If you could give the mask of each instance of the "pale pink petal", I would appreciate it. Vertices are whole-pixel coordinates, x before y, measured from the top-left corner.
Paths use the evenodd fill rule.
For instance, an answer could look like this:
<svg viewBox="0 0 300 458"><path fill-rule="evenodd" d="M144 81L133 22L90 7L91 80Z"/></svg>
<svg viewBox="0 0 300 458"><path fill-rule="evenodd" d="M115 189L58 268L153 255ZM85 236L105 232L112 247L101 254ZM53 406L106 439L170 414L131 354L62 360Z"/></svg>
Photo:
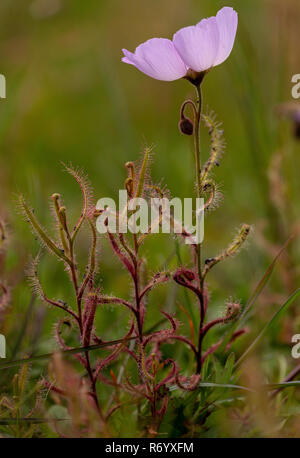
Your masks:
<svg viewBox="0 0 300 458"><path fill-rule="evenodd" d="M218 65L225 61L229 56L232 50L234 43L237 29L238 21L238 16L235 10L229 7L223 7L217 14L216 18L220 36L220 44L217 56L214 65Z"/></svg>
<svg viewBox="0 0 300 458"><path fill-rule="evenodd" d="M187 72L187 68L177 52L171 40L160 38L153 38L138 46L134 54L123 48L124 57L122 59L123 62L133 65L141 71L151 77L159 80L168 81L172 81L184 77Z"/></svg>
<svg viewBox="0 0 300 458"><path fill-rule="evenodd" d="M207 19L203 19L198 25L184 28L175 33L173 40L176 49L187 66L191 69L197 72L201 72L209 69L213 66L216 59L219 47L219 33L216 18L212 17Z"/></svg>

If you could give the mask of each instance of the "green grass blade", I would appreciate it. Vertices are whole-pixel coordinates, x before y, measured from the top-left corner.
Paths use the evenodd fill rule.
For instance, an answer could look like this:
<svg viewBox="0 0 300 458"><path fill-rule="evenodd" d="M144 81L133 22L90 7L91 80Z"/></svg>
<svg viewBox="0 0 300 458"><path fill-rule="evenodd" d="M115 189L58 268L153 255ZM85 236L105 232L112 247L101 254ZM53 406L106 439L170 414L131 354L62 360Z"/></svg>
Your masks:
<svg viewBox="0 0 300 458"><path fill-rule="evenodd" d="M52 422L63 421L71 421L68 419L59 419L51 420L39 418L27 418L11 419L7 418L9 419L0 419L0 426L5 425L22 424L40 424Z"/></svg>
<svg viewBox="0 0 300 458"><path fill-rule="evenodd" d="M289 298L279 309L273 316L270 321L266 324L262 330L255 339L252 343L242 355L236 363L235 366L239 365L246 357L252 351L276 320L282 312L288 308L296 299L299 296L300 292L300 288L298 288Z"/></svg>
<svg viewBox="0 0 300 458"><path fill-rule="evenodd" d="M267 385L267 388L272 390L275 389L280 389L292 387L300 387L300 382L299 380L297 381L293 381L285 382L270 384Z"/></svg>
<svg viewBox="0 0 300 458"><path fill-rule="evenodd" d="M292 239L292 235L285 243L275 257L272 262L267 269L263 277L256 287L254 291L250 297L242 313L240 318L240 322L243 322L247 314L254 304L266 285L272 274L276 264L282 254L285 250Z"/></svg>
<svg viewBox="0 0 300 458"><path fill-rule="evenodd" d="M131 341L137 339L137 335L133 337L130 337L111 341L105 342L98 344L85 347L79 347L68 350L58 350L51 353L21 359L10 361L0 363L0 370L9 368L19 366L23 364L49 359L55 354L59 353L63 355L68 355L81 353L95 350L105 348L109 346L115 345ZM164 318L148 329L144 336L151 334L158 326L167 320Z"/></svg>
<svg viewBox="0 0 300 458"><path fill-rule="evenodd" d="M212 383L210 382L200 382L197 387L197 389L200 388L220 388L235 389L242 390L250 392L254 392L255 391L251 389L243 386L231 384ZM174 385L170 387L170 391L174 391L174 390L178 389L178 385Z"/></svg>
<svg viewBox="0 0 300 458"><path fill-rule="evenodd" d="M136 339L138 337L130 337L130 338L114 340L114 341L105 342L91 346L74 348L69 350L58 350L51 353L21 359L10 361L0 363L0 370L18 366L28 363L49 359L55 354L59 353L63 355L68 355L86 352L104 348L110 346L119 344Z"/></svg>
<svg viewBox="0 0 300 458"><path fill-rule="evenodd" d="M285 250L293 237L292 235L284 244L271 263L268 267L265 273L248 300L244 309L241 315L238 320L234 323L226 335L223 341L221 346L219 348L216 353L219 354L224 354L226 347L230 340L233 334L239 326L242 326L246 320L246 316L264 289L268 282L273 272L277 262L282 254Z"/></svg>

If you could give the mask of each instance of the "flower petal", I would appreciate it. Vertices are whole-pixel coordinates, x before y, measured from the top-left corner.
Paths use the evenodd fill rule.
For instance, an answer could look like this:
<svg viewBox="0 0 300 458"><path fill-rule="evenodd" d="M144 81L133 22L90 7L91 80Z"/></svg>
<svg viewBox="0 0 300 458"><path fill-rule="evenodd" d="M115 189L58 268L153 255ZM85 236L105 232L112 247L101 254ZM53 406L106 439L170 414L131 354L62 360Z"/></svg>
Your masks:
<svg viewBox="0 0 300 458"><path fill-rule="evenodd" d="M216 18L212 17L207 19L203 19L198 25L183 28L174 34L173 41L176 49L187 66L197 72L201 72L207 70L213 66L216 59L219 47L219 33Z"/></svg>
<svg viewBox="0 0 300 458"><path fill-rule="evenodd" d="M217 56L214 65L218 65L225 61L229 56L232 50L234 43L237 29L238 21L238 15L234 9L230 7L223 7L217 14L216 18L220 36L220 44Z"/></svg>
<svg viewBox="0 0 300 458"><path fill-rule="evenodd" d="M187 72L187 68L177 52L171 40L160 38L153 38L138 46L134 54L123 48L124 57L122 59L123 62L133 65L141 71L151 77L159 80L168 81L172 81L184 77Z"/></svg>

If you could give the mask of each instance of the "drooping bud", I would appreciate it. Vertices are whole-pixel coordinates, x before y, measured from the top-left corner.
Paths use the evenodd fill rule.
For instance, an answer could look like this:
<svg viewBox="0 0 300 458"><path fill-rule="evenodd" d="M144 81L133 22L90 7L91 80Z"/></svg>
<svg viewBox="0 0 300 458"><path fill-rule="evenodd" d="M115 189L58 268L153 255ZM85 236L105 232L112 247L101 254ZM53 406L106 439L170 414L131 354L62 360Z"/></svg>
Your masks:
<svg viewBox="0 0 300 458"><path fill-rule="evenodd" d="M183 115L179 122L179 129L182 134L191 136L194 132L194 125L191 119L184 116Z"/></svg>
<svg viewBox="0 0 300 458"><path fill-rule="evenodd" d="M180 112L180 120L178 125L179 129L180 132L185 135L189 135L190 136L194 134L194 123L190 118L185 115L185 111L188 106L192 108L194 116L196 117L197 115L197 109L194 102L189 99L184 101L181 107Z"/></svg>

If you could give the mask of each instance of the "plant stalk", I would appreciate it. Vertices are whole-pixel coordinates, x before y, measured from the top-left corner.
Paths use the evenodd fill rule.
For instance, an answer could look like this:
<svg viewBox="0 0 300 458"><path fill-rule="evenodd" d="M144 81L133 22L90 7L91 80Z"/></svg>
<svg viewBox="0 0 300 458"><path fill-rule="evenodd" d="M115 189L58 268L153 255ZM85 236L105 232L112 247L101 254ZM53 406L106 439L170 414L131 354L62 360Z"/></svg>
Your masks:
<svg viewBox="0 0 300 458"><path fill-rule="evenodd" d="M202 196L201 169L201 160L200 137L200 130L201 118L202 106L203 102L202 97L201 83L196 86L196 96L197 94L196 107L197 107L195 120L194 133L194 147L195 163L196 185L196 195L199 200ZM202 363L202 348L204 317L205 312L204 307L204 299L203 295L204 283L202 276L201 245L202 244L198 244L196 252L197 252L197 270L198 274L199 286L200 298L199 296L200 314L199 333L198 340L197 363L196 373L200 375ZM198 224L198 221L195 222Z"/></svg>

